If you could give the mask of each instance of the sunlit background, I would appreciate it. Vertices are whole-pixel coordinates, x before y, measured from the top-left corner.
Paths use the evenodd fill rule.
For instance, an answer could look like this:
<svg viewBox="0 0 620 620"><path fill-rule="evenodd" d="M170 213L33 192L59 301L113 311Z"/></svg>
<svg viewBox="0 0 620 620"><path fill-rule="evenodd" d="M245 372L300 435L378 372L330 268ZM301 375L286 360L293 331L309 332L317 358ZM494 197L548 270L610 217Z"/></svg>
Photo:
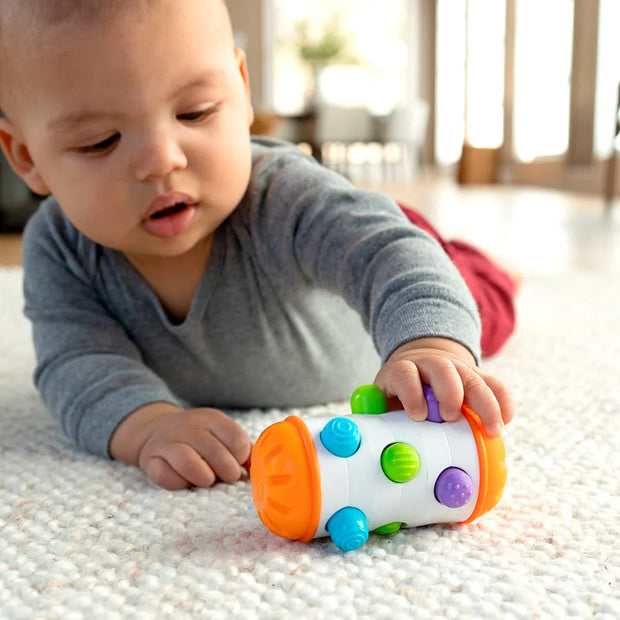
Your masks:
<svg viewBox="0 0 620 620"><path fill-rule="evenodd" d="M277 45L275 57L274 103L277 110L284 113L299 112L307 105L307 97L313 88L307 66L300 60L298 49L299 40L298 29L301 24L307 24L309 38L317 40L333 22L346 40L346 48L340 58L326 66L320 77L319 89L324 100L331 104L345 106L364 106L377 113L387 113L405 102L407 91L406 1L402 0L340 0L333 2L322 0L275 0L276 30Z"/></svg>
<svg viewBox="0 0 620 620"><path fill-rule="evenodd" d="M414 71L408 70L408 62L414 52L410 24L416 3L408 0L273 0L274 39L273 74L273 107L281 114L296 114L306 109L312 97L315 76L298 53L299 24L307 24L309 36L318 38L330 23L336 23L346 39L349 58L332 61L320 73L317 86L324 103L337 106L364 107L374 114L380 115L402 106L416 89ZM464 141L475 147L499 148L504 144L506 87L506 0L436 0L435 94L433 138L436 163L453 164L460 159ZM566 152L569 144L570 98L573 52L574 0L514 0L514 35L510 52L512 59L510 124L512 155L518 161L529 162L542 157L559 156ZM620 2L616 0L599 0L599 19L594 126L594 156L603 157L609 155L620 70Z"/></svg>
<svg viewBox="0 0 620 620"><path fill-rule="evenodd" d="M251 131L290 140L356 182L413 181L433 175L467 184L513 184L603 194L607 205L614 201L620 181L619 159L620 137L616 128L620 77L620 0L227 0L238 45L247 51L256 121ZM0 230L20 229L39 201L0 157Z"/></svg>

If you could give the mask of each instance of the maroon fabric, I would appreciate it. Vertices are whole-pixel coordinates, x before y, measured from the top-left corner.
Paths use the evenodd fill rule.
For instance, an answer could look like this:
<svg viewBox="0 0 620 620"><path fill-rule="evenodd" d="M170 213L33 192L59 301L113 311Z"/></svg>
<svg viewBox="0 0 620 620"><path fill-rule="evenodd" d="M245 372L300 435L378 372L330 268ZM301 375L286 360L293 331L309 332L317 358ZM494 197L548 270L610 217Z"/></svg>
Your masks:
<svg viewBox="0 0 620 620"><path fill-rule="evenodd" d="M399 202L400 207L411 222L433 236L442 246L461 274L469 288L478 306L482 324L481 347L483 357L488 357L496 353L505 343L514 330L516 321L514 303L515 291L515 283L511 277L478 249L463 241L445 241L434 227L420 213Z"/></svg>

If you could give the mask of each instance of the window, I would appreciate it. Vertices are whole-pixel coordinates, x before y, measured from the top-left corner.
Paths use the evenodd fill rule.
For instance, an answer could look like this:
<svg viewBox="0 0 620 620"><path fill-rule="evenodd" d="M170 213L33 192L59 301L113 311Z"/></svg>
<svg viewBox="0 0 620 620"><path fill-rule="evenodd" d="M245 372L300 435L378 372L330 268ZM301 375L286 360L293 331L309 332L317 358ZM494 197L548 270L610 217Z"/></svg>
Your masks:
<svg viewBox="0 0 620 620"><path fill-rule="evenodd" d="M466 0L439 0L437 7L436 81L436 159L441 164L455 163L460 157L465 135L465 98L465 17Z"/></svg>
<svg viewBox="0 0 620 620"><path fill-rule="evenodd" d="M466 80L467 85L466 94L465 138L472 146L494 148L501 146L503 138L505 21L505 0L469 0L467 14L468 18Z"/></svg>
<svg viewBox="0 0 620 620"><path fill-rule="evenodd" d="M500 147L503 141L503 113L505 28L505 0L437 0L437 38L436 97L437 103L436 158L442 164L455 163L460 157L464 140L476 147Z"/></svg>
<svg viewBox="0 0 620 620"><path fill-rule="evenodd" d="M465 140L474 146L496 148L503 144L507 0L437 0L436 119L436 154L438 162L444 164L454 163L460 158L462 145ZM513 98L512 119L514 156L521 161L530 161L537 157L563 154L568 147L574 0L514 0L515 16L514 68L513 83Z"/></svg>
<svg viewBox="0 0 620 620"><path fill-rule="evenodd" d="M516 26L514 92L514 149L516 158L522 161L532 161L535 157L559 155L567 151L569 138L570 82L572 56L574 0L516 0Z"/></svg>
<svg viewBox="0 0 620 620"><path fill-rule="evenodd" d="M618 86L620 82L620 36L618 36L618 27L620 23L620 2L616 0L599 0L600 4L598 47L598 58L596 88L596 101L594 147L595 155L601 158L605 158L610 154L615 127L614 117L618 98Z"/></svg>

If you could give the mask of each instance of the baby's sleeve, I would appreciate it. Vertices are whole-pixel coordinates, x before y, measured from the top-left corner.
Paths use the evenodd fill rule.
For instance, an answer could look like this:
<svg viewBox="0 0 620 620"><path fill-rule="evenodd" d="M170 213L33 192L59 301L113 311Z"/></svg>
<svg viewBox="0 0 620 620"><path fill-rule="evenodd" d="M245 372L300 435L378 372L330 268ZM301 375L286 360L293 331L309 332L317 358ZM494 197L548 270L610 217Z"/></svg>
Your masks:
<svg viewBox="0 0 620 620"><path fill-rule="evenodd" d="M467 346L477 360L480 356L480 319L475 302L461 275L440 245L426 232L411 224L393 199L385 194L357 190L347 180L300 155L274 166L266 189L261 194L271 202L265 210L264 238L268 240L268 255L286 271L286 265L297 267L305 277L320 286L341 294L350 306L359 312L383 361L402 343L425 337L446 337ZM278 229L279 234L269 236L268 229Z"/></svg>
<svg viewBox="0 0 620 620"><path fill-rule="evenodd" d="M34 376L35 383L45 405L60 424L64 432L73 442L86 451L109 458L109 442L116 428L124 418L141 406L158 401L176 402L164 383L142 363L140 352L106 307L92 283L92 277L81 262L76 251L63 235L62 224L54 226L49 216L40 210L27 224L23 245L25 313L32 323L32 332L37 361Z"/></svg>

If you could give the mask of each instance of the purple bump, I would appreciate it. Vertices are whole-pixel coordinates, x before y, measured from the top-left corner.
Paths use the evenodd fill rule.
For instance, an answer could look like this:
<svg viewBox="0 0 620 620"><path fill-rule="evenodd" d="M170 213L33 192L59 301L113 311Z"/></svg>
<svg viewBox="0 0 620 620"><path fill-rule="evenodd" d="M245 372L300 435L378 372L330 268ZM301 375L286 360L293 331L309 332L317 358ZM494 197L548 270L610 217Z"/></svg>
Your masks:
<svg viewBox="0 0 620 620"><path fill-rule="evenodd" d="M425 398L427 403L428 413L427 420L431 422L438 423L443 423L444 421L441 417L439 411L439 404L433 392L431 387L428 385L423 385L423 390Z"/></svg>
<svg viewBox="0 0 620 620"><path fill-rule="evenodd" d="M473 482L470 476L466 472L459 468L453 467L447 467L439 476L435 484L435 496L440 503L450 508L460 508L469 502L473 494Z"/></svg>

